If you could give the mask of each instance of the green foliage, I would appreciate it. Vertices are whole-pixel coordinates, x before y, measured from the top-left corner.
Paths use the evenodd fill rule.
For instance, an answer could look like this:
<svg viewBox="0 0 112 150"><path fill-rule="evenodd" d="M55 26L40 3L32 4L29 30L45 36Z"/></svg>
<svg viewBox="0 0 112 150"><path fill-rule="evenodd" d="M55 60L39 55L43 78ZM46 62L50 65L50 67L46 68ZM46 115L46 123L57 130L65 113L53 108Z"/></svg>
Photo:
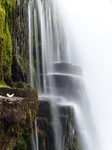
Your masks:
<svg viewBox="0 0 112 150"><path fill-rule="evenodd" d="M9 25L10 19L8 15L12 12L12 8L14 8L15 4L16 1L14 0L0 0L0 80L9 81L11 80L11 72L12 56L12 47L11 36L9 30Z"/></svg>
<svg viewBox="0 0 112 150"><path fill-rule="evenodd" d="M2 59L4 47L4 33L5 19L5 11L1 6L0 4L0 80L3 80L3 76L2 63Z"/></svg>
<svg viewBox="0 0 112 150"><path fill-rule="evenodd" d="M8 23L6 23L5 35L4 33L5 36L4 41L4 48L2 61L3 69L4 75L3 73L4 79L5 81L9 81L11 78L11 71L12 57L12 51L11 42L11 38L10 33L8 27Z"/></svg>

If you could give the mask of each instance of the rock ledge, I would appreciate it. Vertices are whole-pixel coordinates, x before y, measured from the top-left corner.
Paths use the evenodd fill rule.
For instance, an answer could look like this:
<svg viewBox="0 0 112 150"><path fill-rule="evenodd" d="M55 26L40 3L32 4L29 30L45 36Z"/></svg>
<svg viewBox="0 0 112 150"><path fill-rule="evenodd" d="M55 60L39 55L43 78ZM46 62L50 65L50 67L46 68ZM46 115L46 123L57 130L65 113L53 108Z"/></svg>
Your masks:
<svg viewBox="0 0 112 150"><path fill-rule="evenodd" d="M37 114L38 104L38 98L37 91L24 90L20 89L2 88L0 88L0 150L13 150L15 146L17 150L18 141L20 137L20 133L22 132L26 132L27 133L31 132L32 124ZM14 93L14 97L11 98L7 97L6 96L7 93L12 94ZM23 145L22 145L23 147L28 144L25 144L25 141L21 141ZM26 139L29 141L30 141L30 139ZM26 137L29 138L31 137ZM28 150L28 147L27 148ZM30 147L29 148L30 150Z"/></svg>

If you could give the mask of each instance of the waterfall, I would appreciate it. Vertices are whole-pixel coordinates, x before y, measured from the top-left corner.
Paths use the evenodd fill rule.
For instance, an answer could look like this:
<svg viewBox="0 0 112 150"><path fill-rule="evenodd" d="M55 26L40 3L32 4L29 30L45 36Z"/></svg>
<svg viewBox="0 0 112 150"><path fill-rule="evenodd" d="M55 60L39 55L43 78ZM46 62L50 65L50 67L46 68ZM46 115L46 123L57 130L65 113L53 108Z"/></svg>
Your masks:
<svg viewBox="0 0 112 150"><path fill-rule="evenodd" d="M32 87L34 88L34 71L32 70L33 64L33 53L34 49L33 42L32 38L35 37L36 70L38 86L39 95L39 99L47 99L51 100L52 112L52 120L54 125L55 139L55 146L56 150L59 150L66 149L66 142L73 142L73 134L75 133L70 133L69 138L63 137L61 132L60 125L60 121L59 114L57 106L60 106L65 104L66 103L67 105L72 107L76 103L78 103L80 108L84 109L82 110L86 109L84 104L87 104L87 96L86 98L84 83L82 75L82 70L80 66L76 64L76 61L72 61L71 57L73 57L71 53L73 51L69 49L73 46L71 46L70 40L68 37L69 34L67 33L65 28L62 25L61 21L58 17L57 9L55 5L54 1L49 0L45 1L36 0L34 1L30 1L29 4L29 54L30 74L30 78ZM40 40L41 38L41 49L39 49L39 44L38 33L42 34L41 35ZM80 139L80 141L86 145L88 141ZM34 149L38 149L38 145L36 142L36 146L33 144ZM90 147L84 146L88 149L85 150L90 150ZM41 55L41 64L39 59L40 55ZM37 131L36 132L36 139L38 138ZM34 31L33 28L33 18L34 20ZM73 104L69 105L68 100ZM86 119L85 118L85 127L87 123ZM83 129L79 128L78 128L79 132ZM76 114L75 110L75 106L74 108L74 114ZM87 135L90 135L89 134L86 128ZM34 143L34 138L32 139L33 143ZM40 29L39 31L38 29L38 25ZM41 70L40 68L40 64L41 66ZM73 129L71 130L74 130L74 126ZM37 142L38 140L35 141ZM41 54L40 53L41 50Z"/></svg>
<svg viewBox="0 0 112 150"><path fill-rule="evenodd" d="M33 52L33 33L35 36L36 72L38 85L39 98L51 99L52 112L55 134L56 146L56 150L60 150L65 149L65 137L62 137L60 130L56 122L60 122L59 116L57 108L53 109L54 101L60 106L69 106L73 107L76 121L77 123L77 128L82 150L103 150L112 149L111 141L112 137L112 124L110 114L112 113L111 108L111 100L112 96L111 92L112 86L112 70L110 64L112 64L111 59L112 51L111 53L112 45L112 30L111 28L112 24L112 20L110 14L112 15L111 5L112 5L110 1L106 2L105 0L100 2L100 0L96 1L87 1L78 0L80 1L72 0L69 1L65 0L37 0L33 1L29 1L28 12L29 10L29 53L30 75L31 84L34 89L34 82L33 59L32 60ZM41 44L41 48L39 48L39 41L38 36L39 32L41 34L40 38ZM33 19L34 17L34 29L35 33L34 34L32 25ZM73 140L72 136L73 136L71 132L71 141ZM103 10L107 10L104 14ZM41 55L41 63L39 59ZM58 117L58 121L54 119Z"/></svg>
<svg viewBox="0 0 112 150"><path fill-rule="evenodd" d="M34 137L34 131L32 127L32 150L36 150L35 142Z"/></svg>
<svg viewBox="0 0 112 150"><path fill-rule="evenodd" d="M38 136L37 125L37 120L35 118L35 133L36 145L36 150L39 150L38 140Z"/></svg>
<svg viewBox="0 0 112 150"><path fill-rule="evenodd" d="M28 18L29 22L29 59L30 73L30 79L32 88L34 88L34 78L33 63L33 38L32 34L33 24L32 25L33 18L32 20L33 14L33 1L29 1L28 6L28 16L29 20Z"/></svg>
<svg viewBox="0 0 112 150"><path fill-rule="evenodd" d="M32 127L32 150L39 150L38 140L38 136L37 125L37 120L35 118L34 126L34 130ZM34 131L35 131L35 132L34 133Z"/></svg>
<svg viewBox="0 0 112 150"><path fill-rule="evenodd" d="M66 1L68 0L63 0L61 1L57 0L55 4L56 4L60 18L64 27L65 27L68 32L72 47L72 55L71 57L73 62L76 58L72 56L75 56L79 57L77 63L83 68L85 84L90 104L91 110L91 117L95 127L94 133L97 138L97 146L93 149L103 150L112 149L111 138L112 140L112 124L111 117L112 111L111 107L112 101L111 103L112 95L112 66L111 68L112 60L112 27L111 29L112 23L112 2L108 0L101 1L99 0L95 1L91 0L90 1L86 0L85 1L81 0L78 1L74 0ZM87 140L86 139L85 144Z"/></svg>
<svg viewBox="0 0 112 150"><path fill-rule="evenodd" d="M38 40L38 31L37 18L37 13L35 8L34 11L34 19L35 33L35 38L36 52L36 61L37 59L36 66L36 72L38 73L37 80L38 86L38 90L39 94L41 94L41 90L40 77L40 73L39 60L39 52L38 43L39 45Z"/></svg>

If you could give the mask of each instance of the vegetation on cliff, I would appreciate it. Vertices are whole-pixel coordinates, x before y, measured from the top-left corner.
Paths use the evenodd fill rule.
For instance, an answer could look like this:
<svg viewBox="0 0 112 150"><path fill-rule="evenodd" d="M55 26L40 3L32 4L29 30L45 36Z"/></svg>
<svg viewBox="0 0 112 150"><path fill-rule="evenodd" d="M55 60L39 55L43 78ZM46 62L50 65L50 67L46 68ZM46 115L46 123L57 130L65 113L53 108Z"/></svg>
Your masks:
<svg viewBox="0 0 112 150"><path fill-rule="evenodd" d="M6 23L6 25L4 37L4 48L2 60L3 72L3 76L5 81L10 81L11 77L11 72L12 58L12 53L11 42L11 38L10 33L8 27L8 23Z"/></svg>
<svg viewBox="0 0 112 150"><path fill-rule="evenodd" d="M33 121L37 116L37 126L39 142L39 150L49 150L56 149L54 123L52 119L52 109L51 105L49 101L41 101L38 105L38 98L37 91L33 93L29 90L25 90L28 86L27 85L29 77L28 72L29 72L28 55L28 21L27 19L28 15L28 11L27 7L28 5L28 1L16 0L0 0L0 25L1 23L0 32L0 87L5 87L5 88L0 88L0 95L5 96L2 98L0 98L0 141L0 150L31 150L31 128L33 128ZM61 106L59 115L61 122L56 118L58 126L61 132L60 134L64 137L65 143L64 148L71 150L75 149L79 150L80 148L79 142L76 133L73 136L73 140L72 142L71 137L73 126L76 130L75 124L72 123L73 118L72 113L72 108L64 108L65 111L63 111ZM39 51L39 57L40 55L38 62L36 61L35 46L36 46L34 41L33 46L33 69L35 81L34 85L37 89L37 78L35 70L37 64L39 62L40 68L40 72L42 75L42 64L41 51ZM12 94L13 92L16 97L10 99L5 97L7 93ZM39 50L41 49L41 32L38 33L39 39ZM59 87L62 82L59 82L62 80L57 77L57 83ZM13 89L8 88L6 86L5 82L9 84ZM69 85L66 83L67 87L65 93L67 93L67 89ZM14 88L24 88L24 90L19 89L14 89ZM67 83L68 79L63 77ZM39 110L37 115L38 106L39 104ZM57 144L62 144L61 141ZM32 31L34 33L34 26Z"/></svg>
<svg viewBox="0 0 112 150"><path fill-rule="evenodd" d="M4 88L0 88L0 95L3 95L1 96L0 97L0 150L8 150L6 149L13 150L15 147L15 150L31 150L31 130L33 126L33 122L36 117L38 108L38 96L36 91L22 90L18 89ZM14 93L15 95L15 97L9 98L5 96L8 91L9 94Z"/></svg>
<svg viewBox="0 0 112 150"><path fill-rule="evenodd" d="M12 12L12 10L15 6L15 0L0 0L0 26L1 24L0 31L0 80L9 81L11 80L11 72L12 56L12 46L11 35L9 29L10 19L10 15Z"/></svg>
<svg viewBox="0 0 112 150"><path fill-rule="evenodd" d="M2 60L4 48L4 34L5 20L5 9L2 8L1 1L0 2L0 25L1 23L0 32L0 80L3 80L3 73L2 64Z"/></svg>
<svg viewBox="0 0 112 150"><path fill-rule="evenodd" d="M28 24L27 21L27 12L25 12L27 9L27 4L25 3L21 0L0 0L0 130L0 149L3 150L9 149L10 150L31 150L31 135L33 124L33 122L37 114L38 104L38 98L37 91L33 92L34 91L7 88L6 82L14 87L22 88L26 88L27 79L28 67L27 56L27 52L24 50L28 50L27 44L28 38L27 29ZM9 99L5 97L7 93L14 93L16 97L10 99ZM18 95L20 97L16 98Z"/></svg>

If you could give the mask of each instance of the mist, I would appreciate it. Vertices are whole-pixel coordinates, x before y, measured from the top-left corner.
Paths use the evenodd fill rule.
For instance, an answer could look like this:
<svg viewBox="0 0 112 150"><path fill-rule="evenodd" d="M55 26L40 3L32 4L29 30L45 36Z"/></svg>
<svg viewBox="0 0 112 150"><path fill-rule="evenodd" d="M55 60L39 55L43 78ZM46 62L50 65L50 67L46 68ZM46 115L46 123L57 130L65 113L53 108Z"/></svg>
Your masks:
<svg viewBox="0 0 112 150"><path fill-rule="evenodd" d="M64 0L56 0L56 4L58 12L58 15L63 26L70 40L71 47L70 52L72 56L73 60L72 60L75 64L77 59L77 63L83 68L84 75L84 79L89 100L91 105L92 119L96 127L98 140L99 142L99 146L98 150L112 150L112 141L111 143L112 135L112 116L111 118L112 112L112 1L108 0L84 0L86 1L80 0L68 0L70 1Z"/></svg>

